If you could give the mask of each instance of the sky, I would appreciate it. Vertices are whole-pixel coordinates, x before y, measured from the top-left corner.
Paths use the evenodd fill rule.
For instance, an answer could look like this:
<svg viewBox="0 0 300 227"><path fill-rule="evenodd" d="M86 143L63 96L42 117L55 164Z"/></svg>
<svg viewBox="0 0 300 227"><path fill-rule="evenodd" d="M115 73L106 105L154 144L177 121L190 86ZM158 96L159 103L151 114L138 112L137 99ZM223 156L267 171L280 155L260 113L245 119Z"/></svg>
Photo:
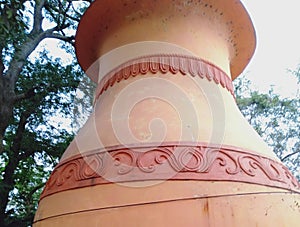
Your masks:
<svg viewBox="0 0 300 227"><path fill-rule="evenodd" d="M243 72L261 92L267 92L272 86L275 91L286 97L291 97L295 96L296 92L300 87L295 78L287 70L296 70L298 65L300 65L300 15L299 11L300 7L300 0L287 0L283 1L275 0L241 0L250 15L256 31L257 45L255 52L250 62Z"/></svg>

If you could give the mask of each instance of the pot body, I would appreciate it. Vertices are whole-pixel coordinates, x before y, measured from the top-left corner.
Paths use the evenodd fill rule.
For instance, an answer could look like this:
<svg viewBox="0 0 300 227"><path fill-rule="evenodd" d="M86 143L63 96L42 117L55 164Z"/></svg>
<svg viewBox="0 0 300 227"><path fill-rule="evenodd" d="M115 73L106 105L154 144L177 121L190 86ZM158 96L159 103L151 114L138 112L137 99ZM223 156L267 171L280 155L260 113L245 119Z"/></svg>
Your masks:
<svg viewBox="0 0 300 227"><path fill-rule="evenodd" d="M297 226L300 220L300 205L299 183L244 119L235 102L232 81L244 68L252 56L255 45L254 29L247 13L239 1L195 1L150 1L149 0L95 1L83 17L78 29L76 40L76 49L79 62L94 82L98 83L95 95L94 111L69 146L47 182L35 217L34 226L240 226Z"/></svg>

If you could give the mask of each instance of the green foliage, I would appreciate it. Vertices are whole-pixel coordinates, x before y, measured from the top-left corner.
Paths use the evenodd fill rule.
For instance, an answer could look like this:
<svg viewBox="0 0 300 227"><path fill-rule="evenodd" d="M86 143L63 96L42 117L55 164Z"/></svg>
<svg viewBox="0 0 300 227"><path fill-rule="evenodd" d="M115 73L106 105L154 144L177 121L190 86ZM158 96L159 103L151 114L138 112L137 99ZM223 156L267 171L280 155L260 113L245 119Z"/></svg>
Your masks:
<svg viewBox="0 0 300 227"><path fill-rule="evenodd" d="M240 78L235 81L237 103L241 111L245 117L258 133L267 143L284 163L299 180L300 178L300 173L299 169L300 165L300 97L290 98L282 98L271 89L267 94L262 94L255 90L251 90L249 81L244 78Z"/></svg>
<svg viewBox="0 0 300 227"><path fill-rule="evenodd" d="M8 128L4 137L5 145L4 153L0 155L1 160L6 160L14 145L19 125L26 114L30 115L26 118L26 125L19 142L18 157L25 156L20 161L14 173L14 188L10 193L10 200L8 204L7 217L7 224L20 220L25 224L30 225L36 209L39 196L46 180L54 166L56 165L63 152L74 136L71 131L68 131L63 127L51 124L51 116L58 116L62 118L61 121L68 118L72 109L72 104L74 100L75 91L83 75L76 65L72 65L62 66L58 59L43 58L34 62L28 62L22 71L16 87L17 95L32 93L32 97L22 100L15 105L13 119Z"/></svg>
<svg viewBox="0 0 300 227"><path fill-rule="evenodd" d="M51 57L48 51L36 51L42 41L48 38L54 38L60 40L61 49L73 54L74 34L80 17L90 1L56 0L0 0L0 130L0 226L31 226L40 193L49 174L73 137L73 132L67 128L71 128L70 114L74 108L74 101L75 91L84 74L73 58L68 65L62 64L61 60Z"/></svg>
<svg viewBox="0 0 300 227"><path fill-rule="evenodd" d="M17 46L25 39L27 32L23 32L28 29L28 22L29 18L25 15L26 7L23 0L9 0L11 1L4 0L0 0L0 46L8 48L8 47Z"/></svg>

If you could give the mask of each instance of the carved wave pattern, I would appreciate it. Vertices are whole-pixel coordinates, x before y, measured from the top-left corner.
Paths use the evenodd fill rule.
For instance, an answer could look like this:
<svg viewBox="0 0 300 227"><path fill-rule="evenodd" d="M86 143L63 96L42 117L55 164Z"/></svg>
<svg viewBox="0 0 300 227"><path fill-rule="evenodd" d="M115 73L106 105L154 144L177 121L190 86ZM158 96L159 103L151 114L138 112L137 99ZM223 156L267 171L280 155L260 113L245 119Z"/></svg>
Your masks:
<svg viewBox="0 0 300 227"><path fill-rule="evenodd" d="M169 145L146 149L142 147L126 148L127 147L120 148L112 147L105 150L99 150L85 156L78 156L68 160L58 165L53 172L44 189L41 198L62 191L77 188L113 182L129 182L143 180L207 180L230 181L245 182L281 188L296 191L300 191L300 186L297 180L284 165L271 159L233 148L218 148L202 146L185 146Z"/></svg>
<svg viewBox="0 0 300 227"><path fill-rule="evenodd" d="M234 97L234 90L232 82L230 78L226 73L216 66L208 62L198 58L192 56L170 55L164 54L166 55L157 55L141 57L137 59L134 59L121 65L106 75L100 82L96 90L96 99L106 90L111 87L117 82L128 79L130 76L134 77L138 75L143 75L149 72L155 74L159 72L164 74L170 72L174 74L181 73L183 76L188 74L193 77L198 76L201 78L205 78L210 81L214 81L216 84L220 84L224 88L226 88Z"/></svg>

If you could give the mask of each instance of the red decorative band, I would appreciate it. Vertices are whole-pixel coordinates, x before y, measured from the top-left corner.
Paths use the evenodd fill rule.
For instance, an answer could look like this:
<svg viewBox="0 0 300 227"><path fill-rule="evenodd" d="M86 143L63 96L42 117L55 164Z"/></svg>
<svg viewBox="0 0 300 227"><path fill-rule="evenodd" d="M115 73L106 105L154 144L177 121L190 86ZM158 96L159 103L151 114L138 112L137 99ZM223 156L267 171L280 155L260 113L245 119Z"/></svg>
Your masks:
<svg viewBox="0 0 300 227"><path fill-rule="evenodd" d="M173 55L169 55L156 55L146 56L131 60L119 66L106 75L100 82L96 90L96 100L106 90L117 82L128 79L130 76L134 77L138 75L142 75L150 72L154 74L159 72L164 74L170 72L174 74L181 73L183 76L188 74L193 77L198 76L201 78L205 78L210 81L213 81L217 84L221 84L222 87L225 88L234 96L234 91L231 79L223 70L213 64L199 58L191 56Z"/></svg>
<svg viewBox="0 0 300 227"><path fill-rule="evenodd" d="M233 147L226 147L208 146L204 144L198 144L190 143L174 145L167 144L156 147L152 145L148 147L111 147L104 150L94 151L83 156L76 156L61 163L55 168L42 193L41 198L66 190L90 186L113 182L129 182L151 180L200 180L231 181L251 183L286 189L298 192L300 191L300 186L297 180L284 165L269 158L258 155Z"/></svg>

